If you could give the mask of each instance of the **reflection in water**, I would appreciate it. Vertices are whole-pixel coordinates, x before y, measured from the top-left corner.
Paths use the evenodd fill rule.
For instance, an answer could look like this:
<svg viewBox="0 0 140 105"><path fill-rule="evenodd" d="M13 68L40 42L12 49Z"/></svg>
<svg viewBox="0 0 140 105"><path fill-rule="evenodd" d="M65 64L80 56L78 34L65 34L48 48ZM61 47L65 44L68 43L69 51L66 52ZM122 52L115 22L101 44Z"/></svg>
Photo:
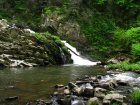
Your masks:
<svg viewBox="0 0 140 105"><path fill-rule="evenodd" d="M38 99L45 99L49 98L50 94L53 93L54 90L51 88L56 84L61 84L59 83L65 84L69 83L68 82L73 80L84 75L88 75L105 74L105 73L104 69L98 68L97 66L93 67L89 67L79 66L81 67L75 66L77 67L71 66L53 66L55 67L50 67L42 68L44 67L36 68L28 68L22 69L17 68L11 69L6 69L0 70L0 105L12 105L8 103L5 103L4 99L8 97L15 96L19 96L19 99L13 104L16 105L25 105L25 103L30 101L34 101Z"/></svg>

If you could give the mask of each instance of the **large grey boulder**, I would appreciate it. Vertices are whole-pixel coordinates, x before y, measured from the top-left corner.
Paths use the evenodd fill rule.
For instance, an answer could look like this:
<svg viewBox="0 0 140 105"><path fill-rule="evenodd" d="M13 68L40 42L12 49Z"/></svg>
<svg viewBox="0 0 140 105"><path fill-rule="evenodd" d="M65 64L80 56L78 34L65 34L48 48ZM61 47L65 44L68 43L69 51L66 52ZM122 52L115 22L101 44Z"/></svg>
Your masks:
<svg viewBox="0 0 140 105"><path fill-rule="evenodd" d="M111 102L112 101L123 103L125 98L127 97L122 95L121 95L117 93L112 93L114 94L108 94L104 97L103 102L103 104L109 105Z"/></svg>

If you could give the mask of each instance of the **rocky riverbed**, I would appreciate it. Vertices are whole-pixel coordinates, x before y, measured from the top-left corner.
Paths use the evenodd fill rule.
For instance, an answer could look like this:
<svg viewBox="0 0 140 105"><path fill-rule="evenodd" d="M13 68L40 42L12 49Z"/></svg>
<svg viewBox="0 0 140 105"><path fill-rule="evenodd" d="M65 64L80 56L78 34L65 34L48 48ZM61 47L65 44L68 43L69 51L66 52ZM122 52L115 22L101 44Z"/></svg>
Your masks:
<svg viewBox="0 0 140 105"><path fill-rule="evenodd" d="M139 89L140 85L140 81L139 74L138 74L131 72L119 73L121 72L114 72L113 75L110 71L108 74L109 75L102 76L104 75L90 76L84 76L83 78L79 78L75 81L73 81L69 82L65 87L63 84L58 84L54 86L54 87L56 91L52 94L51 99L50 101L41 100L37 100L35 105L134 105L132 102L130 94L135 90ZM33 105L30 103L28 103L28 105Z"/></svg>

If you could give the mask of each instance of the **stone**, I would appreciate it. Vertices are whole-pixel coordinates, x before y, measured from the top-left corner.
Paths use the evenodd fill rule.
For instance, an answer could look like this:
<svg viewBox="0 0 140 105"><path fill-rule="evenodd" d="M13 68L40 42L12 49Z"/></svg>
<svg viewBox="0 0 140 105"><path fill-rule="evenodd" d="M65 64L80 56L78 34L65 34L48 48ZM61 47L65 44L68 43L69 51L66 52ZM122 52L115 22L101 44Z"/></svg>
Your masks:
<svg viewBox="0 0 140 105"><path fill-rule="evenodd" d="M129 86L129 83L127 81L117 80L117 84L121 86Z"/></svg>
<svg viewBox="0 0 140 105"><path fill-rule="evenodd" d="M97 82L97 80L98 82L97 77L93 76L95 77L91 77L91 79L93 82Z"/></svg>
<svg viewBox="0 0 140 105"><path fill-rule="evenodd" d="M65 89L64 92L65 95L70 95L70 90L69 89Z"/></svg>
<svg viewBox="0 0 140 105"><path fill-rule="evenodd" d="M71 105L84 105L86 104L82 101L84 100L75 100L73 101L72 101Z"/></svg>
<svg viewBox="0 0 140 105"><path fill-rule="evenodd" d="M123 102L126 97L126 96L121 95L117 93L112 93L114 94L108 94L104 97L103 102L103 104L110 104L112 100L113 101L123 103Z"/></svg>
<svg viewBox="0 0 140 105"><path fill-rule="evenodd" d="M84 84L80 87L82 91L82 93L81 94L88 97L91 96L95 95L94 94L94 90L93 85L92 87L90 83L85 83L87 84Z"/></svg>
<svg viewBox="0 0 140 105"><path fill-rule="evenodd" d="M113 58L107 61L108 64L116 64L120 62L116 59L114 58Z"/></svg>
<svg viewBox="0 0 140 105"><path fill-rule="evenodd" d="M75 95L81 95L83 93L83 89L79 87L76 87L72 90Z"/></svg>
<svg viewBox="0 0 140 105"><path fill-rule="evenodd" d="M65 86L62 84L59 84L55 85L55 88L63 88Z"/></svg>
<svg viewBox="0 0 140 105"><path fill-rule="evenodd" d="M19 97L17 96L11 96L13 97L9 97L4 100L8 101L11 101L19 99Z"/></svg>
<svg viewBox="0 0 140 105"><path fill-rule="evenodd" d="M95 97L104 98L106 93L107 93L107 90L102 88L96 87L94 90L94 95Z"/></svg>
<svg viewBox="0 0 140 105"><path fill-rule="evenodd" d="M70 89L72 89L76 87L78 87L75 83L71 82L70 81L68 85Z"/></svg>
<svg viewBox="0 0 140 105"><path fill-rule="evenodd" d="M100 105L99 100L97 97L92 97L94 98L90 98L87 103L87 105Z"/></svg>
<svg viewBox="0 0 140 105"><path fill-rule="evenodd" d="M111 80L104 81L100 81L100 83L99 83L101 88L109 89L110 90L116 88L118 85L115 79L109 79Z"/></svg>
<svg viewBox="0 0 140 105"><path fill-rule="evenodd" d="M0 21L0 30L3 30L9 27L7 20L3 19L1 20Z"/></svg>

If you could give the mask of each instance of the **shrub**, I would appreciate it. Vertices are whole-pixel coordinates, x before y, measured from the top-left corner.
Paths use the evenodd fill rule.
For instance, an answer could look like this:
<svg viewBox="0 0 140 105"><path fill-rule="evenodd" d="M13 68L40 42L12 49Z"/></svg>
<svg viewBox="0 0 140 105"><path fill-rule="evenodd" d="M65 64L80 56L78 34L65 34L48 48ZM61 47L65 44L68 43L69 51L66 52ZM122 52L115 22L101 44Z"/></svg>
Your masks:
<svg viewBox="0 0 140 105"><path fill-rule="evenodd" d="M138 103L140 104L140 90L135 90L131 95L132 102L135 104L139 104Z"/></svg>
<svg viewBox="0 0 140 105"><path fill-rule="evenodd" d="M140 60L140 43L136 44L133 44L132 47L131 51L133 58L133 59L137 61L138 60Z"/></svg>
<svg viewBox="0 0 140 105"><path fill-rule="evenodd" d="M135 63L130 63L126 61L116 64L109 64L108 67L110 69L119 69L128 71L129 70L133 71L138 70L140 70L140 63L139 62Z"/></svg>
<svg viewBox="0 0 140 105"><path fill-rule="evenodd" d="M125 31L126 30L119 29L114 32L114 36L116 39L120 44L122 48L128 48L126 49L131 48L131 45L137 43L139 43L140 41L140 27L135 27L137 28L132 28Z"/></svg>
<svg viewBox="0 0 140 105"><path fill-rule="evenodd" d="M140 42L140 27L135 27L137 28L132 28L126 31L126 36L125 36L131 44L137 43Z"/></svg>

